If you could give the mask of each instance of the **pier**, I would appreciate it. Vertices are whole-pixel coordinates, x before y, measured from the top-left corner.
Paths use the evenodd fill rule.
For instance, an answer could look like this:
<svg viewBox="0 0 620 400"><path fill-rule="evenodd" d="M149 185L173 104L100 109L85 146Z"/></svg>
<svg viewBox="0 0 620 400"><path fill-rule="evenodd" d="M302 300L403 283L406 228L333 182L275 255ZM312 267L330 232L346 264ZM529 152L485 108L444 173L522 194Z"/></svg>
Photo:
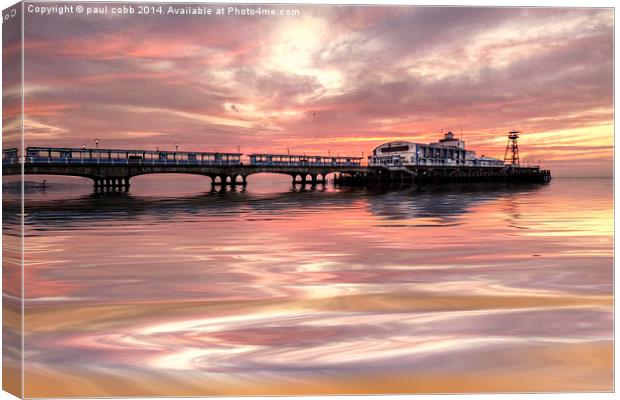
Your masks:
<svg viewBox="0 0 620 400"><path fill-rule="evenodd" d="M3 175L55 175L84 177L92 180L95 190L128 189L131 178L142 175L167 173L200 175L210 178L212 186L226 186L247 185L248 176L260 173L276 173L290 176L293 184L310 185L326 184L328 174L336 173L335 183L357 185L387 182L410 182L414 183L435 182L502 181L547 182L551 176L549 170L542 170L536 166L517 166L509 164L456 165L446 162L437 162L430 165L378 165L362 166L362 157L342 156L318 156L262 153L249 155L249 162L241 162L241 153L195 152L104 149L38 147L27 147L25 157L20 158L17 148L3 150Z"/></svg>
<svg viewBox="0 0 620 400"><path fill-rule="evenodd" d="M334 182L345 185L396 183L414 183L418 184L431 183L466 182L514 182L545 183L551 181L551 174L549 170L543 170L538 167L505 165L501 166L440 166L436 165L432 166L417 165L402 167L370 167L367 174L360 176L338 175Z"/></svg>
<svg viewBox="0 0 620 400"><path fill-rule="evenodd" d="M167 173L200 175L210 178L212 186L226 186L247 185L247 177L253 174L264 173L274 173L288 175L292 178L293 184L314 185L327 183L327 174L334 173L355 177L367 174L369 168L361 166L361 157L315 156L280 154L250 154L250 163L245 164L240 160L242 153L158 151L110 149L27 147L25 158L20 160L17 149L8 149L3 151L3 175L18 175L22 173L29 175L52 175L84 177L92 180L95 189L108 189L129 188L131 178L142 175Z"/></svg>

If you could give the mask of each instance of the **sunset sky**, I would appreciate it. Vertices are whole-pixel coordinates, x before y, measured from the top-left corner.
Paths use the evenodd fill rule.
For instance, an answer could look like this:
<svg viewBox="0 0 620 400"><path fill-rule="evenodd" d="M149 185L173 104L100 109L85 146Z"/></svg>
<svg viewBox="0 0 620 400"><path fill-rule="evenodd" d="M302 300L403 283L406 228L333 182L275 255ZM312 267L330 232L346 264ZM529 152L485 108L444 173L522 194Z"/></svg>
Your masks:
<svg viewBox="0 0 620 400"><path fill-rule="evenodd" d="M462 135L468 146L479 154L503 158L507 131L515 128L524 132L520 141L522 159L541 162L557 176L611 176L613 153L613 94L612 79L613 9L363 7L365 6L285 6L301 10L300 17L198 16L138 16L86 15L42 16L25 13L25 121L26 145L93 146L96 137L105 148L173 148L178 141L181 150L236 151L238 145L244 153L262 151L316 154L368 155L374 147L391 140L432 141L446 129Z"/></svg>

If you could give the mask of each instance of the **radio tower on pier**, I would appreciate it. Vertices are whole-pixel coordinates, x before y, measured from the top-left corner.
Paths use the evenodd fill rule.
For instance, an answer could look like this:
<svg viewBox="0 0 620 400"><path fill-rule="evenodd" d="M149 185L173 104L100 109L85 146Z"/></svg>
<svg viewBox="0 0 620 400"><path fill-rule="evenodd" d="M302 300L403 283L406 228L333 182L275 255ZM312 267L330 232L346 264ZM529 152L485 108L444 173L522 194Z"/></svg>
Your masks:
<svg viewBox="0 0 620 400"><path fill-rule="evenodd" d="M508 135L508 141L505 153L504 162L517 166L520 164L519 155L518 145L517 140L519 136L520 131L510 131ZM510 156L508 155L510 151Z"/></svg>

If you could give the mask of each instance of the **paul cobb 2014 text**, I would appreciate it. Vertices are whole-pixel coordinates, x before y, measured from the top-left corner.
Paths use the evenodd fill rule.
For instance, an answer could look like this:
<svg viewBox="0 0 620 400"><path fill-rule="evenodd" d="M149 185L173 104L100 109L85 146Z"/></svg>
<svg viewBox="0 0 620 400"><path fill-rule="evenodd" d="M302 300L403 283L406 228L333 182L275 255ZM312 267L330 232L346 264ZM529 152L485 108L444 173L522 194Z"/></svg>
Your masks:
<svg viewBox="0 0 620 400"><path fill-rule="evenodd" d="M90 5L70 4L49 6L30 4L26 8L26 12L31 13L45 15L58 15L73 14L96 15L104 14L125 15L212 15L222 16L224 15L245 16L301 16L300 9L253 7L238 7L234 6L222 7L209 7L197 5L138 5Z"/></svg>

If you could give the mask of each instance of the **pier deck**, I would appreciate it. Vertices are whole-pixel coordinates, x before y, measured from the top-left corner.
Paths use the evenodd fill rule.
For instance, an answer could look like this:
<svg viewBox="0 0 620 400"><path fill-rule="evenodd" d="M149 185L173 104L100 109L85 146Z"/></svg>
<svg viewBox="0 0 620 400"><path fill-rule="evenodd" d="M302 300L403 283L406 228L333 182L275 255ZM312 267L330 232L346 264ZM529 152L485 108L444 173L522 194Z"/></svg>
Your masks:
<svg viewBox="0 0 620 400"><path fill-rule="evenodd" d="M3 151L3 175L56 175L86 177L92 180L96 189L127 188L132 177L148 174L168 173L202 175L210 178L212 185L230 186L247 184L247 176L260 173L273 173L289 175L295 184L318 184L327 182L327 174L335 173L335 182L343 184L362 184L388 182L416 182L483 181L508 181L547 182L551 179L550 170L542 170L538 167L505 165L501 166L410 165L406 166L362 166L360 157L302 156L278 156L280 161L288 157L289 161L267 162L252 158L249 163L241 162L239 153L147 152L132 150L66 149L44 148L35 148L39 155L42 150L50 156L32 156L34 148L28 148L29 155L20 159L15 148ZM80 159L73 155L80 154Z"/></svg>

